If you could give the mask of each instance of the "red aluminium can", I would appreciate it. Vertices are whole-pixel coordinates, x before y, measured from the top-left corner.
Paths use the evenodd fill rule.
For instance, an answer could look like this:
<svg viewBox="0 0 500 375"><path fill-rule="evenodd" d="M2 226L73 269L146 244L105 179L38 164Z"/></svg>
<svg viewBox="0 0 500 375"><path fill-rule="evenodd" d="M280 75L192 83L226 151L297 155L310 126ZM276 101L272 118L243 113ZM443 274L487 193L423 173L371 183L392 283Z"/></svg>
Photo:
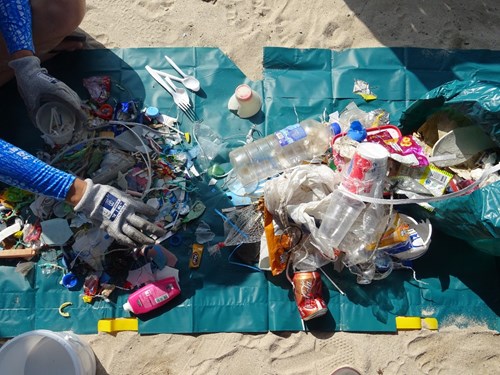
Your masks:
<svg viewBox="0 0 500 375"><path fill-rule="evenodd" d="M293 284L296 303L301 317L305 321L309 320L316 317L324 315L328 310L326 305L322 297L322 282L319 272L313 271L308 271L304 272L294 272Z"/></svg>

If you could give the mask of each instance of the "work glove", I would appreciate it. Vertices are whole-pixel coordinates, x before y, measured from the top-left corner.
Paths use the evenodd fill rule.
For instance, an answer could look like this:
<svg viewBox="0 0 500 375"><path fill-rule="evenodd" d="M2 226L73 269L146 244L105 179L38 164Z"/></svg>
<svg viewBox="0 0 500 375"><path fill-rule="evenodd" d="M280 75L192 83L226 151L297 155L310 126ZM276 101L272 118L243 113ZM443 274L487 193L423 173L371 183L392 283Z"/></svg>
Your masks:
<svg viewBox="0 0 500 375"><path fill-rule="evenodd" d="M64 83L48 74L47 70L41 67L39 58L35 56L28 56L12 60L8 64L15 72L19 92L27 108L31 121L36 124L36 114L41 105L47 102L56 101L64 104L73 110L80 121L84 121L87 117L81 107L81 101L78 95Z"/></svg>
<svg viewBox="0 0 500 375"><path fill-rule="evenodd" d="M74 208L75 212L81 212L107 232L111 236L122 244L132 247L137 247L146 244L152 244L156 241L148 235L153 234L160 237L166 233L165 230L148 221L139 215L143 215L153 217L157 215L158 211L152 207L108 185L94 184L91 179L85 179L87 186L82 198Z"/></svg>

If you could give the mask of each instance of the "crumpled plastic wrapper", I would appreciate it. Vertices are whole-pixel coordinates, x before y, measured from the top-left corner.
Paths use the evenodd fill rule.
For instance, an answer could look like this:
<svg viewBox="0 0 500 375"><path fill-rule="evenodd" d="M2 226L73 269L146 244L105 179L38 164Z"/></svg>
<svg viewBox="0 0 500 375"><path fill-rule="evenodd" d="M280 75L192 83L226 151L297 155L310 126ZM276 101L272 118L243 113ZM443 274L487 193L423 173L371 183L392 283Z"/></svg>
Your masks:
<svg viewBox="0 0 500 375"><path fill-rule="evenodd" d="M317 221L321 220L327 207L326 200L335 187L339 186L341 179L340 174L324 165L310 165L300 166L274 179L267 181L264 187L264 201L267 209L273 216L274 230L278 233L286 233L294 244L291 249L292 262L295 269L306 270L316 269L332 260L324 258L314 244L313 238L318 229L316 225ZM276 262L276 254L267 253L261 246L261 259L259 264L273 267ZM298 237L295 232L301 227L307 229L311 234L304 233ZM276 274L284 270L282 266L280 270L272 270ZM296 244L295 240L300 240Z"/></svg>
<svg viewBox="0 0 500 375"><path fill-rule="evenodd" d="M279 227L286 228L289 224L289 217L295 223L299 225L303 225L311 232L316 230L315 219L321 219L326 208L324 201L334 188L340 184L341 176L325 165L304 165L296 168L289 172L282 174L280 177L267 181L264 187L264 198L266 207L273 216L276 222Z"/></svg>
<svg viewBox="0 0 500 375"><path fill-rule="evenodd" d="M368 83L362 80L356 79L354 84L353 93L360 95L366 102L371 101L377 99L377 95L372 92Z"/></svg>

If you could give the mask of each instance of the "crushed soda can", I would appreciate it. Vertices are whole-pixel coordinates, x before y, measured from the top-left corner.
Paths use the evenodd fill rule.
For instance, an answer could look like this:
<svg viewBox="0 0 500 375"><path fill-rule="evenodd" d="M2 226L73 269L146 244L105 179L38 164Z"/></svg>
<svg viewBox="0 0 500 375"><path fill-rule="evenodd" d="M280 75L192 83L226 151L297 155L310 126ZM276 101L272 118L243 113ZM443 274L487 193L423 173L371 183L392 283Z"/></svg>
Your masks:
<svg viewBox="0 0 500 375"><path fill-rule="evenodd" d="M322 282L319 272L313 271L294 272L293 283L294 293L296 302L300 316L305 321L324 315L328 310L326 305L322 297Z"/></svg>

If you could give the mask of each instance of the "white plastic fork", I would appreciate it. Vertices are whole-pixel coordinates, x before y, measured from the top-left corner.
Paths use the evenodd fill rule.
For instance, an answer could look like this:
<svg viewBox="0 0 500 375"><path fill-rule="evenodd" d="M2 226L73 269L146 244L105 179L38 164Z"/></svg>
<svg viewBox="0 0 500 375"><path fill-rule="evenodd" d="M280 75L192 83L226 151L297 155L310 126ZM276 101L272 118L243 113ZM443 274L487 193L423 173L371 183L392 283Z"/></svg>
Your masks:
<svg viewBox="0 0 500 375"><path fill-rule="evenodd" d="M161 75L164 76L165 80L170 87L178 94L182 97L184 103L185 102L189 104L190 107L190 101L189 96L187 92L184 88L178 87L176 86L170 78L167 73L164 73L160 72Z"/></svg>
<svg viewBox="0 0 500 375"><path fill-rule="evenodd" d="M172 81L161 72L156 70L152 68L148 65L146 65L145 68L152 77L173 97L174 102L182 111L187 112L191 108L191 104L187 93L184 89L180 89L175 86Z"/></svg>

